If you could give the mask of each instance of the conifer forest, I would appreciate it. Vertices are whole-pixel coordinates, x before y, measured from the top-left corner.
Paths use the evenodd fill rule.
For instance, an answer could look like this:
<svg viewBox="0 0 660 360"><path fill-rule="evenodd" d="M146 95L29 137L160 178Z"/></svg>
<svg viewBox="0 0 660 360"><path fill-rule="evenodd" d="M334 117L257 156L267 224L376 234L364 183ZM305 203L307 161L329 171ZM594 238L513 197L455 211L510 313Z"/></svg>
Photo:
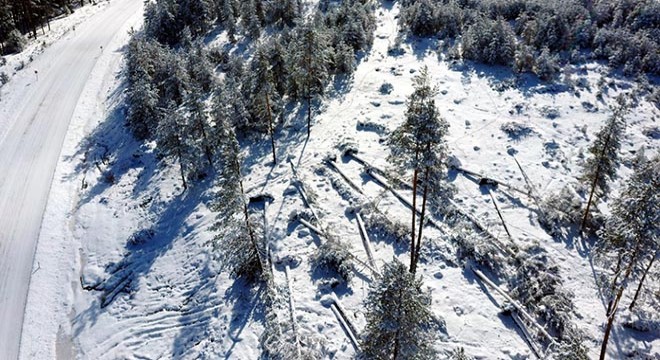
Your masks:
<svg viewBox="0 0 660 360"><path fill-rule="evenodd" d="M0 0L0 359L361 359L365 360L590 359L660 359L660 1L651 0Z"/></svg>

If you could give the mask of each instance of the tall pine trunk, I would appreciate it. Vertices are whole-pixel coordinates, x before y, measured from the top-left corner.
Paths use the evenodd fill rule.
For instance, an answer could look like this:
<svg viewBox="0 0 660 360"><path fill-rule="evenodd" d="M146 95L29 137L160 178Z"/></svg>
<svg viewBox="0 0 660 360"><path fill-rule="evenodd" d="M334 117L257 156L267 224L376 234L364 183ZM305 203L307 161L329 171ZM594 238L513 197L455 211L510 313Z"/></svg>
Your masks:
<svg viewBox="0 0 660 360"><path fill-rule="evenodd" d="M180 143L179 146L177 148L177 155L179 162L180 168L180 172L183 188L184 186L184 191L188 189L187 183L185 177L185 172L183 163L182 156L180 148Z"/></svg>
<svg viewBox="0 0 660 360"><path fill-rule="evenodd" d="M421 250L421 246L424 224L428 192L428 181L430 169L428 166L426 166L424 178L424 185L422 201L422 207L419 222L418 237L415 245L414 260L413 268L411 272L416 274L417 263L418 263Z"/></svg>
<svg viewBox="0 0 660 360"><path fill-rule="evenodd" d="M641 279L639 283L632 301L628 309L632 311L635 305L642 288L644 282L646 277L654 262L657 256L657 254L655 254L651 259L648 266L645 269Z"/></svg>
<svg viewBox="0 0 660 360"><path fill-rule="evenodd" d="M616 313L618 309L619 303L626 285L626 283L633 269L640 249L640 245L639 240L634 249L622 280L616 295L613 302L610 302L610 306L608 306L608 313L607 311L608 320L602 345L599 360L604 360L609 339Z"/></svg>
<svg viewBox="0 0 660 360"><path fill-rule="evenodd" d="M417 187L418 169L416 168L414 169L413 178L412 201L412 228L411 233L410 256L410 265L409 270L412 274L415 270L415 241L416 235L415 231L416 221L416 201Z"/></svg>
<svg viewBox="0 0 660 360"><path fill-rule="evenodd" d="M308 94L307 97L307 136L310 137L311 133L311 95Z"/></svg>
<svg viewBox="0 0 660 360"><path fill-rule="evenodd" d="M587 204L584 215L583 216L580 227L580 232L583 232L584 230L589 213L596 187L599 176L600 168L600 163L597 167L593 182L592 183L591 189Z"/></svg>
<svg viewBox="0 0 660 360"><path fill-rule="evenodd" d="M619 289L612 308L608 313L608 321L606 326L604 338L601 347L601 351L600 355L599 360L605 360L606 351L611 331L615 317L615 315L618 309L618 304L621 297L624 289L623 284Z"/></svg>
<svg viewBox="0 0 660 360"><path fill-rule="evenodd" d="M272 153L274 166L277 163L275 144L274 135L273 125L272 112L270 106L269 94L267 93L266 92L265 98L269 124L269 131L271 143Z"/></svg>

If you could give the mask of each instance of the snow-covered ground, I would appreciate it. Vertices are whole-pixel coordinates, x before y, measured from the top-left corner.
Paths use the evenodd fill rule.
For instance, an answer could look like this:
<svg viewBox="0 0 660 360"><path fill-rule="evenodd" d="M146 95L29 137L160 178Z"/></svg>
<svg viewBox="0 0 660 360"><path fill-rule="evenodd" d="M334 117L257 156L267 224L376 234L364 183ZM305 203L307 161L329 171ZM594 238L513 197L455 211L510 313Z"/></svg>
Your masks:
<svg viewBox="0 0 660 360"><path fill-rule="evenodd" d="M114 52L126 39L119 35L104 50L91 77L76 108L51 191L33 271L21 352L23 358L39 358L126 359L195 358L257 359L264 320L263 308L257 299L261 289L250 290L227 276L214 254L212 225L216 215L206 207L215 195L204 181L183 193L176 167L159 166L152 147L135 142L124 127L121 79L114 76L121 54ZM300 258L293 268L275 265L275 284L290 284L299 333L320 341L327 358L350 359L356 352L322 295L334 292L359 331L365 324L362 302L368 293L372 273L363 268L348 286L331 287L326 278L313 271L310 260L321 240L289 215L305 207L293 184L292 161L305 185L314 192L314 205L326 229L352 245L354 255L367 262L354 215L346 209L355 204L334 189L329 178L338 176L322 162L328 154L340 155L337 145L355 143L363 160L386 169L388 148L381 140L403 120L406 96L412 92L412 78L423 65L427 65L440 91L436 100L441 113L450 122L449 150L466 168L522 188L526 186L512 153L543 196L557 190L578 174L582 154L609 113L608 107L619 92L634 90L636 85L624 79L607 79L601 102L597 97L601 66L593 63L575 70L571 76L582 85L571 91L555 91L525 75L519 87L505 86L514 76L505 69L466 65L458 67L438 60L434 42L404 42L405 54L391 57L386 52L397 36L395 7L377 9L378 27L373 48L361 61L352 79L330 91L314 120L310 138L306 140L305 120L292 116L277 130L278 164L272 167L269 145L245 147L244 173L248 195L271 194L274 200L265 211L274 259ZM433 311L446 321L447 332L436 345L442 350L464 347L467 354L484 359L532 358L530 349L510 317L500 313L503 300L480 285L471 271L456 265L454 247L443 232L427 226L424 238L430 249L418 271L433 294ZM555 241L539 227L532 200L501 188L493 192L513 238L518 244L540 243L560 266L564 286L575 294L576 324L587 333L587 343L596 357L606 313L596 285L589 253L578 244ZM366 195L353 194L357 200L376 199L379 207L389 218L409 223L409 209L374 181L357 162L339 156L337 164ZM643 100L627 119L629 125L621 153L628 160L642 147L649 155L659 152L658 140L645 134L658 127L658 108ZM489 197L474 182L456 173L450 179L459 190L455 200L503 241L508 241ZM638 336L618 325L609 350L611 358L621 358L638 347L652 356L660 354L658 334ZM378 267L396 256L405 261L407 253L388 241L371 243ZM512 139L499 128L512 120L532 129L528 136ZM394 91L385 95L378 90L384 82L392 84ZM137 15L124 24L113 23L117 28L138 22ZM112 0L113 7L129 0ZM630 170L622 166L621 174L626 177Z"/></svg>
<svg viewBox="0 0 660 360"><path fill-rule="evenodd" d="M56 279L62 280L62 276L73 276L71 272L60 273L61 267L55 254L67 250L61 246L68 240L51 214L63 215L70 210L63 205L76 191L57 184L68 184L68 178L58 178L50 199L50 210L43 219L43 231L40 230L54 172L71 119L76 115L78 126L85 123L98 98L86 99L81 96L86 85L93 86L93 79L111 70L110 59L117 56L123 43L113 41L120 32L125 42L128 28L124 27L128 20L139 21L141 2L137 0L116 0L112 4L102 3L91 10L84 8L74 16L53 23L53 35L44 37L46 42L59 37L39 54L32 45L29 50L35 57L25 70L19 71L3 89L3 96L0 105L0 199L0 358L13 359L18 357L25 308L31 274L33 281L30 298L34 305L27 309L23 358L54 358L54 338L57 333L55 318L60 315L58 304L66 300ZM41 252L48 252L32 264L38 237L41 238ZM73 259L67 255L65 259L67 267ZM96 94L88 87L89 96ZM42 274L48 281L44 282L40 279ZM77 29L67 33L76 24ZM115 72L119 64L115 61ZM53 237L62 238L56 242Z"/></svg>

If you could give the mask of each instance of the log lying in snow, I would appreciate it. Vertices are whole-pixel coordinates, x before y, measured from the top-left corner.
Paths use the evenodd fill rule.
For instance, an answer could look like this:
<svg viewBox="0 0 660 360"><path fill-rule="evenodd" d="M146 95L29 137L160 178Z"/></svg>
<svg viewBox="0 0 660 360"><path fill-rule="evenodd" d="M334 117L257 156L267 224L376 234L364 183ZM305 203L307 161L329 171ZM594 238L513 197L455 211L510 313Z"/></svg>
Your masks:
<svg viewBox="0 0 660 360"><path fill-rule="evenodd" d="M481 174L461 167L453 166L451 168L463 174L472 176L479 179L479 184L482 185L484 184L498 186L502 186L527 196L527 197L531 197L530 193L517 187L510 185L507 183Z"/></svg>
<svg viewBox="0 0 660 360"><path fill-rule="evenodd" d="M510 249L504 244L493 234L474 217L466 211L462 210L462 208L455 202L451 199L449 199L450 204L454 207L459 214L465 217L472 222L475 227L493 241L494 245L503 253L513 257L516 253Z"/></svg>
<svg viewBox="0 0 660 360"><path fill-rule="evenodd" d="M334 161L328 159L324 161L326 162L325 163L339 174L350 186L360 193L360 194L365 195L361 188L350 179L335 163Z"/></svg>
<svg viewBox="0 0 660 360"><path fill-rule="evenodd" d="M292 169L294 177L294 184L296 188L300 194L306 207L310 209L314 218L319 219L317 214L313 207L305 190L302 182L299 177L296 169L293 163L290 158L288 160Z"/></svg>
<svg viewBox="0 0 660 360"><path fill-rule="evenodd" d="M490 189L491 188L487 188L488 193L497 212L497 213L502 225L506 232L510 240L513 242L513 239L509 230L504 220L504 218L500 210L497 202Z"/></svg>
<svg viewBox="0 0 660 360"><path fill-rule="evenodd" d="M338 299L334 293L330 295L326 295L321 300L324 306L330 307L333 312L344 330L347 336L353 345L356 352L360 352L360 347L358 339L359 338L359 334L356 328L347 315L346 311L344 309L341 305Z"/></svg>
<svg viewBox="0 0 660 360"><path fill-rule="evenodd" d="M524 323L516 311L512 311L511 316L514 321L520 329L524 336L526 341L530 347L532 351L538 359L543 359L541 351L536 345L532 337Z"/></svg>
<svg viewBox="0 0 660 360"><path fill-rule="evenodd" d="M396 190L390 186L388 182L369 168L367 168L367 173L373 178L382 186L389 191L396 197L406 206L410 209L413 209L411 202L402 195ZM434 220L429 216L424 217L428 223L438 229L444 232L444 229ZM421 215L421 210L415 208L416 213Z"/></svg>
<svg viewBox="0 0 660 360"><path fill-rule="evenodd" d="M378 276L380 273L373 256L373 252L370 245L370 240L362 219L360 214L356 212L356 219L358 226L359 232L370 264L376 272Z"/></svg>
<svg viewBox="0 0 660 360"><path fill-rule="evenodd" d="M110 292L105 292L101 297L101 309L112 303L118 294L126 289L131 282L132 278L132 273L129 273L122 278L112 289Z"/></svg>
<svg viewBox="0 0 660 360"><path fill-rule="evenodd" d="M295 304L292 295L292 289L290 284L289 267L289 263L287 262L284 267L285 273L285 278L288 292L289 306L289 311L290 319L294 336L294 339L296 347L298 358L300 358L302 354L301 345L299 336L298 327L296 320L295 311Z"/></svg>
<svg viewBox="0 0 660 360"><path fill-rule="evenodd" d="M349 157L355 160L364 166L369 169L371 169L379 173L383 176L387 176L387 172L382 169L371 164L363 159L357 155L357 151L353 149L348 149L350 150L345 151L344 155Z"/></svg>
<svg viewBox="0 0 660 360"><path fill-rule="evenodd" d="M519 303L512 298L503 290L489 279L480 271L471 266L471 269L476 276L483 282L496 291L506 299L519 313L525 317L528 322L532 325L546 338L554 345L558 345L554 338L540 325L536 321Z"/></svg>

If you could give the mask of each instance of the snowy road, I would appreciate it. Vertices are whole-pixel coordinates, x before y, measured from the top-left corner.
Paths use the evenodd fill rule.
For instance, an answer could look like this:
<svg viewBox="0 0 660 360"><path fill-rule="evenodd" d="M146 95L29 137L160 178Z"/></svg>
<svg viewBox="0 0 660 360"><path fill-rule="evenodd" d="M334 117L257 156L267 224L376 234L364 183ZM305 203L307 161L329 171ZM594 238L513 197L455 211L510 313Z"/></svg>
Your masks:
<svg viewBox="0 0 660 360"><path fill-rule="evenodd" d="M52 45L6 87L8 93L0 102L0 360L18 358L18 352L26 298L30 280L33 258L54 171L69 124L84 87L101 53L131 16L141 9L141 0L114 0L78 27L76 31Z"/></svg>

